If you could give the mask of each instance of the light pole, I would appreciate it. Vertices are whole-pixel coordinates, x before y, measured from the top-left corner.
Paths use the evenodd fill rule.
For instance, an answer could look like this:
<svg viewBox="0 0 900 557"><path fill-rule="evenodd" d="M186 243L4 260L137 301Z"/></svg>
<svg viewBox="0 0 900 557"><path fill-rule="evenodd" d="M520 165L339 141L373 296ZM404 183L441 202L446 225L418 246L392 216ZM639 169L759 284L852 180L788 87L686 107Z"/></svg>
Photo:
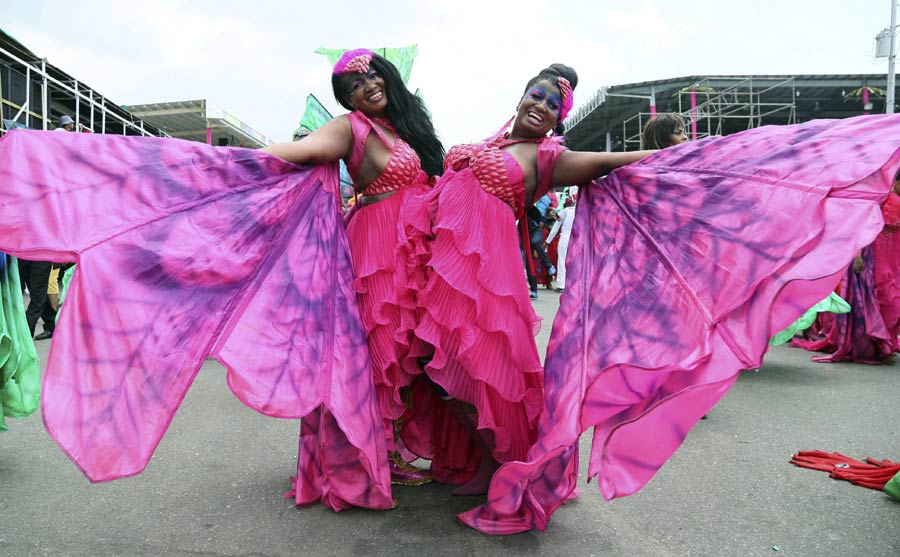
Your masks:
<svg viewBox="0 0 900 557"><path fill-rule="evenodd" d="M886 99L886 113L893 113L895 101L895 68L896 46L896 22L897 0L892 0L891 13L891 24L889 28L883 30L876 35L876 48L875 59L882 59L887 57L889 61L888 68Z"/></svg>
<svg viewBox="0 0 900 557"><path fill-rule="evenodd" d="M890 36L890 51L888 65L887 90L886 99L886 113L890 114L894 112L895 90L895 67L896 45L895 35L896 31L896 12L897 4L896 0L891 0L891 13Z"/></svg>

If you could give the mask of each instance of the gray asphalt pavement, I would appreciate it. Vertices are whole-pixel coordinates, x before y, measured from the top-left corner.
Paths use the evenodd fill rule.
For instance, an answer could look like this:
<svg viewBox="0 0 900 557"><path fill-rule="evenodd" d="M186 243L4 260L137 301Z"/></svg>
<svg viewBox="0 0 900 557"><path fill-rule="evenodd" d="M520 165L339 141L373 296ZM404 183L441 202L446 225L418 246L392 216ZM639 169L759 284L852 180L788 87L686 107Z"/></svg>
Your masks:
<svg viewBox="0 0 900 557"><path fill-rule="evenodd" d="M145 472L137 477L92 486L46 434L39 414L10 422L10 431L0 434L0 555L185 555L627 555L900 555L900 503L879 492L830 479L826 473L796 468L788 463L791 454L804 448L837 451L855 457L900 458L900 365L812 364L808 352L780 346L772 350L760 372L746 372L719 405L693 429L686 442L642 492L607 503L592 484L581 483L582 497L557 511L547 531L500 537L486 536L458 524L453 516L482 502L482 497L452 497L449 487L435 484L394 490L401 506L387 513L353 509L336 514L319 505L298 509L282 497L296 463L298 421L266 418L244 407L227 389L224 369L211 359L204 366ZM535 306L546 322L539 341L543 351L559 296L542 290ZM589 436L582 441L582 470L586 470ZM37 348L44 363L50 342L40 341Z"/></svg>

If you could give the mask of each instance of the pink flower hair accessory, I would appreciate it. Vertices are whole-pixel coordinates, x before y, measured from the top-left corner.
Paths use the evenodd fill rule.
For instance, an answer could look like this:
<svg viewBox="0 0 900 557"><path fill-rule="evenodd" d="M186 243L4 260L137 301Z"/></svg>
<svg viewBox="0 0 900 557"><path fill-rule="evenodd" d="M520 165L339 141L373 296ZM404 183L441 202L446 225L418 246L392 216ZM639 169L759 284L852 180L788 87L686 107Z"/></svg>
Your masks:
<svg viewBox="0 0 900 557"><path fill-rule="evenodd" d="M334 66L333 74L338 75L349 73L362 73L364 74L368 72L370 63L374 55L373 52L367 49L356 49L345 52Z"/></svg>
<svg viewBox="0 0 900 557"><path fill-rule="evenodd" d="M557 78L557 85L562 98L562 105L559 116L559 120L561 123L565 119L572 108L574 101L572 92L573 90L571 84L567 78L561 76Z"/></svg>

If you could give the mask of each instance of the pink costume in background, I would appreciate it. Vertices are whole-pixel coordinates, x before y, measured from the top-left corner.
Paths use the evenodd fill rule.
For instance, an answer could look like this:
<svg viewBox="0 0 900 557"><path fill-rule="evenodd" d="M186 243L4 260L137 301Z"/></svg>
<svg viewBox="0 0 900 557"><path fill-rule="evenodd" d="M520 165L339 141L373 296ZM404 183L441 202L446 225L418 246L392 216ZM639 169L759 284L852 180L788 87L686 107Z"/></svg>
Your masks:
<svg viewBox="0 0 900 557"><path fill-rule="evenodd" d="M524 277L516 220L523 216L526 204L523 172L516 160L501 148L521 141L509 141L499 134L481 144L452 147L445 160L445 172L430 195L422 199L428 209L409 212L408 217L423 234L432 236L429 280L418 298L424 312L415 334L435 348L434 358L426 367L426 374L453 398L477 407L477 429L492 431L494 443L493 457L499 462L523 459L535 439L542 398L542 370L535 339L541 321L533 309ZM481 459L480 450L471 445L470 436L448 412L434 418L439 428L432 438L436 446L431 465L437 479L451 483L461 483L471 478ZM538 198L549 189L551 166L563 149L555 139L538 140ZM437 416L445 409L437 403L431 410Z"/></svg>
<svg viewBox="0 0 900 557"><path fill-rule="evenodd" d="M413 334L418 319L417 292L424 284L425 244L418 237L408 238L399 218L412 197L425 194L430 190L429 180L414 149L401 139L389 124L380 119L372 121L359 111L348 114L353 132L353 144L348 163L349 172L355 182L364 156L366 140L372 132L391 149L390 158L383 172L361 194L367 196L396 192L385 199L354 209L347 228L351 256L356 277L353 285L359 296L361 315L369 346L375 385L389 450L397 450L394 444L394 420L401 418L407 409L400 392L401 388L407 387L421 370L418 365L418 358L427 355L429 351ZM387 128L394 135L392 143L379 126Z"/></svg>
<svg viewBox="0 0 900 557"><path fill-rule="evenodd" d="M883 319L893 342L892 352L900 352L900 298L900 195L892 192L882 207L882 212L884 220L884 227L882 231L873 243L873 249L875 261L874 277L876 292Z"/></svg>
<svg viewBox="0 0 900 557"><path fill-rule="evenodd" d="M680 445L692 426L730 389L740 370L758 368L771 337L832 291L855 254L874 239L883 226L880 207L900 166L900 116L887 115L779 127L768 126L717 139L692 142L669 148L581 189L568 257L568 280L554 324L545 365L545 394L538 439L524 461L504 464L493 477L486 504L459 516L463 522L486 533L505 534L546 527L553 512L576 492L579 436L592 426L594 430L588 478L597 476L599 488L606 499L630 495L642 488Z"/></svg>
<svg viewBox="0 0 900 557"><path fill-rule="evenodd" d="M92 481L106 481L141 473L208 354L228 368L228 385L243 403L265 415L302 419L298 503L321 502L338 511L351 505L386 509L392 502L384 436L357 299L338 195L338 166L300 167L255 150L218 148L174 139L13 131L0 140L0 250L23 257L78 263L53 342L43 384L42 411L47 431Z"/></svg>
<svg viewBox="0 0 900 557"><path fill-rule="evenodd" d="M883 206L884 228L871 245L862 250L863 268L858 274L851 265L844 275L839 288L839 293L851 306L851 313L830 316L825 322L824 339L795 339L791 344L808 350L830 353L825 356L812 357L815 362L835 362L846 361L870 364L878 364L899 350L898 335L900 331L900 196L892 192Z"/></svg>

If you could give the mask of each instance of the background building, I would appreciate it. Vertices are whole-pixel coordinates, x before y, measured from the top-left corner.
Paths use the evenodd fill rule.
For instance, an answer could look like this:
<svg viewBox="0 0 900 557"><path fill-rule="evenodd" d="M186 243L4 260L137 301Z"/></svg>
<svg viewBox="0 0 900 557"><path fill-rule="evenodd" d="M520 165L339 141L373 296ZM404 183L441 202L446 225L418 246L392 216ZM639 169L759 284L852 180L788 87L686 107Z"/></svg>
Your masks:
<svg viewBox="0 0 900 557"><path fill-rule="evenodd" d="M646 121L657 112L679 113L686 121L688 138L696 139L712 135L725 135L768 124L792 124L820 118L845 118L864 114L885 112L886 75L875 74L858 75L738 76L693 76L604 87L572 113L566 124L567 144L574 150L597 151L637 150L640 146L640 134Z"/></svg>
<svg viewBox="0 0 900 557"><path fill-rule="evenodd" d="M0 30L0 134L14 127L25 127L34 129L53 130L63 114L72 117L80 127L97 133L132 135L167 135L158 128L137 118L88 85L48 62L46 58L40 58L11 36Z"/></svg>
<svg viewBox="0 0 900 557"><path fill-rule="evenodd" d="M129 105L125 107L134 116L152 124L165 132L172 137L221 146L234 146L256 148L267 146L273 142L225 110L210 107L207 100L197 100L181 101L136 105Z"/></svg>
<svg viewBox="0 0 900 557"><path fill-rule="evenodd" d="M96 133L131 135L169 136L216 145L241 146L259 148L273 142L226 110L210 108L206 100L198 100L125 106L114 103L85 83L39 57L17 40L0 29L0 134L10 129L20 127L47 130L55 129L61 117L67 115L73 118L81 131L89 130Z"/></svg>

